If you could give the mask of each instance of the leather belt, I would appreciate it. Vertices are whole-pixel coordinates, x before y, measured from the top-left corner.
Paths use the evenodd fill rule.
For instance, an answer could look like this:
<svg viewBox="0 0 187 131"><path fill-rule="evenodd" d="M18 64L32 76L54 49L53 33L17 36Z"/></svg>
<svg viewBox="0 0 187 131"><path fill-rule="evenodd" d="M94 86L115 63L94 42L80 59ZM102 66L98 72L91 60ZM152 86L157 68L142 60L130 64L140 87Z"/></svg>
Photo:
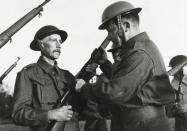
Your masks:
<svg viewBox="0 0 187 131"><path fill-rule="evenodd" d="M140 121L148 119L160 117L164 117L166 116L165 114L165 110L164 106L142 106L144 107L136 108L125 108L123 111L121 110L118 116L119 117L125 121Z"/></svg>

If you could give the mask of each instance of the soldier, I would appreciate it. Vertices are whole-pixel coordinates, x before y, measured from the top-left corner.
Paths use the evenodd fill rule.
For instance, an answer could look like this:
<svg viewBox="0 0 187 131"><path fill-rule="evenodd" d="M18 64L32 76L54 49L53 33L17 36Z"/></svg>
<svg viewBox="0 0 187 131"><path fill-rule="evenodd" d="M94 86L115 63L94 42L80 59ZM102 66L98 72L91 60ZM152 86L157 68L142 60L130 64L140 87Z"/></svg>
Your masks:
<svg viewBox="0 0 187 131"><path fill-rule="evenodd" d="M170 110L170 116L175 117L175 131L187 131L187 123L186 125L187 119L187 76L187 57L183 55L177 55L170 60L169 65L172 69L171 70L175 68L179 68L172 74L169 75L171 75L170 77L173 88L176 90L176 99L175 103L167 107L169 108L166 109Z"/></svg>
<svg viewBox="0 0 187 131"><path fill-rule="evenodd" d="M110 117L109 109L108 111L107 105L98 103L93 101L89 99L87 100L86 101L86 105L84 106L84 110L82 112L82 116L84 116L85 121L85 125L84 130L87 131L107 131L108 129L106 119ZM91 63L93 64L89 64L86 68L86 72L89 72L93 75L91 76L96 76L92 78L93 79L95 78L97 81L98 75L96 73L96 69L98 66L98 64L96 63ZM101 69L103 73L102 75L106 75L109 79L111 75L110 73L111 73L109 68L105 68L105 65L100 65L100 69ZM107 51L112 52L115 61L116 59L117 49L114 47L115 45L112 46L113 48ZM112 64L112 63L108 61L107 66L107 67L110 66L111 68ZM96 52L97 54L97 50L93 50L95 51L91 54L94 55L95 55ZM94 80L91 82L95 82Z"/></svg>
<svg viewBox="0 0 187 131"><path fill-rule="evenodd" d="M86 121L85 126L85 131L107 131L107 119L110 119L111 115L110 111L107 104L103 103L97 103L93 101L89 100L87 103L86 107L84 111ZM99 66L102 72L104 72L100 75L104 75L108 78L112 77L111 76L111 72L110 71L112 68L112 64L109 60L108 62L105 62L105 64ZM113 57L115 63L116 62L120 59L119 56L119 52L120 48L118 47L121 45L113 44L112 43L112 48L107 51L110 52L111 52ZM97 81L98 75L96 75L96 69L98 66L97 62L92 64L90 64L86 67L86 71L89 72L91 72L93 76L95 75ZM93 52L92 55L95 55L93 54L97 52Z"/></svg>
<svg viewBox="0 0 187 131"><path fill-rule="evenodd" d="M79 109L74 107L81 102L78 101L78 94L74 92L75 79L73 75L69 71L59 68L56 61L59 57L61 53L61 44L65 41L67 37L67 33L63 30L59 30L56 26L48 25L39 29L35 35L34 40L30 43L30 48L35 51L40 51L41 55L37 62L37 63L32 64L25 67L18 73L15 86L14 98L15 100L12 117L17 124L28 126L30 127L32 131L43 131L48 130L48 125L53 121L62 121L66 122L65 129L63 130L72 131L78 131L78 122L77 118L78 114L77 113ZM56 107L57 103L64 94L71 89L71 93L68 99L68 105L64 105L61 107Z"/></svg>
<svg viewBox="0 0 187 131"><path fill-rule="evenodd" d="M101 76L96 84L91 84L85 83L85 81L81 79L77 81L76 87L75 87L78 92L81 92L82 96L99 102L104 102L110 106L110 110L112 114L111 123L111 130L114 131L170 131L168 120L166 116L164 106L170 102L174 101L174 91L171 86L165 67L163 60L159 51L154 43L150 40L148 36L145 32L141 32L139 26L139 16L138 14L141 10L141 8L135 8L131 3L124 1L120 1L112 4L107 7L104 11L102 18L102 23L99 27L99 29L106 29L108 32L108 36L111 41L115 44L120 42L122 46L120 48L120 60L113 64L112 69L112 75L111 79ZM107 60L102 50L100 53L100 60L96 61L99 65L103 65Z"/></svg>

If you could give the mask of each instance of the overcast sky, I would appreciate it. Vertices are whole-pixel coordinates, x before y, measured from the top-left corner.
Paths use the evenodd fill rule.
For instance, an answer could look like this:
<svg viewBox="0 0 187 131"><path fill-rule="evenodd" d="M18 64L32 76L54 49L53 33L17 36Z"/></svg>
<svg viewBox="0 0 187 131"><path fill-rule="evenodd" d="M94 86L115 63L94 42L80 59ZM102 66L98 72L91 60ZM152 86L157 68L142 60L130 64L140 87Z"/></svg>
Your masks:
<svg viewBox="0 0 187 131"><path fill-rule="evenodd" d="M13 87L14 85L17 72L21 70L26 65L36 62L41 53L30 50L29 46L37 30L44 25L54 25L68 32L68 38L62 46L62 54L58 61L60 67L66 69L75 74L79 71L84 64L89 58L92 51L101 44L107 35L106 31L98 30L98 27L101 23L101 17L104 9L110 4L117 0L51 0L44 8L41 18L37 16L12 37L12 43L8 43L0 49L0 58L1 62L0 75L4 73L5 70L15 62L18 56L22 58L21 59L17 66L3 81ZM168 66L169 60L174 56L180 54L187 55L187 14L186 16L187 8L187 4L186 0L130 0L128 1L135 5L135 7L141 7L143 8L140 14L140 27L142 32L146 31L150 37L156 44L162 53L166 66ZM0 16L1 16L0 32L2 32L31 10L43 2L45 0L1 0Z"/></svg>

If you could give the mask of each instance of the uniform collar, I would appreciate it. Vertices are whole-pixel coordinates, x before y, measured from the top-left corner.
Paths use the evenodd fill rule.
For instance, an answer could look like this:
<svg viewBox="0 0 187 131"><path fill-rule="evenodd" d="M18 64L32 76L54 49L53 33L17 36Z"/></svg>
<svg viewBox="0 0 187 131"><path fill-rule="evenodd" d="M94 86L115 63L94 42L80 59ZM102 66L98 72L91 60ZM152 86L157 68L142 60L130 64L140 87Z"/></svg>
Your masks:
<svg viewBox="0 0 187 131"><path fill-rule="evenodd" d="M60 73L60 71L58 67L57 68L57 64L56 60L54 65L55 66L53 66L48 63L41 57L40 57L37 62L40 67L47 73L51 73L50 72L55 70L57 73Z"/></svg>
<svg viewBox="0 0 187 131"><path fill-rule="evenodd" d="M127 49L133 49L135 45L136 42L139 41L144 41L148 39L149 39L149 38L146 32L143 32L135 36L130 39L124 44L122 44L121 48L124 49L124 48Z"/></svg>

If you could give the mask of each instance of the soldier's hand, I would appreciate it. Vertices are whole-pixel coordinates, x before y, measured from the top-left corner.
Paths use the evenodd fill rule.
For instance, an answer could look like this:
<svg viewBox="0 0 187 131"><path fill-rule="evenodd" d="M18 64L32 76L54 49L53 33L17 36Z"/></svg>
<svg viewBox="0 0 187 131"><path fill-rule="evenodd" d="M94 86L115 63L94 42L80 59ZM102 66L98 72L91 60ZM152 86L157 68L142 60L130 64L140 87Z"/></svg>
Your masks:
<svg viewBox="0 0 187 131"><path fill-rule="evenodd" d="M107 35L108 40L112 41L114 45L115 44L118 45L122 45L122 42L119 36L119 30L117 26L118 25L113 24L111 25L110 26L110 30L112 30L108 32L108 37ZM121 33L121 32L120 31L120 33Z"/></svg>
<svg viewBox="0 0 187 131"><path fill-rule="evenodd" d="M59 108L51 110L48 111L48 119L50 120L63 121L67 121L71 120L71 119L73 115L72 106L68 105L67 106L63 106Z"/></svg>
<svg viewBox="0 0 187 131"><path fill-rule="evenodd" d="M101 74L98 78L98 82L97 80L98 83L109 82L109 79L103 74Z"/></svg>
<svg viewBox="0 0 187 131"><path fill-rule="evenodd" d="M86 68L86 71L91 73L93 78L94 75L96 75L96 70L98 66L98 64L94 63L93 64L89 64Z"/></svg>
<svg viewBox="0 0 187 131"><path fill-rule="evenodd" d="M102 48L97 48L99 49L95 49L92 53L91 56L94 60L94 62L100 65L104 63L108 58L107 59L107 55L104 49Z"/></svg>
<svg viewBox="0 0 187 131"><path fill-rule="evenodd" d="M79 92L81 91L82 87L86 82L82 79L77 79L77 82L75 88L76 91Z"/></svg>

